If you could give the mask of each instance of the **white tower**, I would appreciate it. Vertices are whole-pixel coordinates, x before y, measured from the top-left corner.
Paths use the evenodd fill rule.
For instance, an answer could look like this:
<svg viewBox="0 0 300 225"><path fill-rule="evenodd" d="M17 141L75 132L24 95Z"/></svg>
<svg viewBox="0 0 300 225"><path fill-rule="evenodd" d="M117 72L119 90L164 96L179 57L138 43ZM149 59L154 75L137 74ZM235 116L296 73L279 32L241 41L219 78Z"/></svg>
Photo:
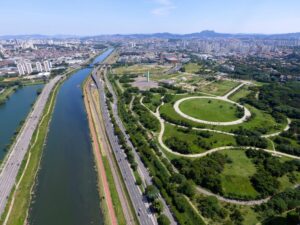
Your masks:
<svg viewBox="0 0 300 225"><path fill-rule="evenodd" d="M44 68L46 72L50 72L50 65L48 61L44 61Z"/></svg>
<svg viewBox="0 0 300 225"><path fill-rule="evenodd" d="M18 63L17 65L18 71L20 76L25 75L25 69L22 63Z"/></svg>
<svg viewBox="0 0 300 225"><path fill-rule="evenodd" d="M31 74L33 71L32 66L30 62L26 62L25 65L26 70L28 74Z"/></svg>
<svg viewBox="0 0 300 225"><path fill-rule="evenodd" d="M43 72L43 68L41 63L40 62L36 62L36 68L38 72Z"/></svg>

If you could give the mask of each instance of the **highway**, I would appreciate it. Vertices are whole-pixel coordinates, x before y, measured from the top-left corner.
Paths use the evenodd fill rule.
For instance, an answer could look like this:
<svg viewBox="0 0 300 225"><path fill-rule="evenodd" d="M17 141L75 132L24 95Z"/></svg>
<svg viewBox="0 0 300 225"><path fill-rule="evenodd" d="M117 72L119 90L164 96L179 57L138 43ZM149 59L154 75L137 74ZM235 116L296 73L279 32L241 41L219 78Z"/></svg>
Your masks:
<svg viewBox="0 0 300 225"><path fill-rule="evenodd" d="M136 184L135 183L135 179L130 166L126 159L126 155L123 151L118 143L118 138L114 134L114 129L112 125L106 103L106 98L104 88L104 81L100 79L97 75L97 69L93 71L92 76L95 82L99 92L101 108L106 129L107 134L109 138L113 150L118 163L126 186L133 204L136 208L136 213L141 224L156 224L156 220L154 219L152 214L149 208L147 201ZM113 103L112 108L114 117L120 129L125 136L127 143L133 150L140 174L145 181L147 185L153 184L148 171L142 162L134 147L130 141L122 122L118 114L117 101L117 97L110 83L107 79L106 74L106 69L102 72L104 72L104 76L105 82L109 90L113 96ZM164 205L164 212L171 222L171 224L176 224L176 223L168 207L163 198L161 199Z"/></svg>
<svg viewBox="0 0 300 225"><path fill-rule="evenodd" d="M118 110L117 97L110 83L107 78L106 74L108 73L104 72L104 77L109 91L112 93L113 97L113 106L112 108L114 117L121 131L125 137L128 146L132 148L136 161L138 165L138 170L139 170L142 177L146 183L148 185L152 185L152 178L151 178L147 169L144 165L139 156L135 148L132 143L131 144L130 138L126 132L126 130L118 114ZM173 216L169 208L164 199L160 196L160 198L164 206L164 210L163 212L169 219L172 225L173 224L177 224L175 221Z"/></svg>
<svg viewBox="0 0 300 225"><path fill-rule="evenodd" d="M121 176L114 154L107 136L105 127L103 122L102 115L100 108L99 98L96 98L93 96L94 90L98 92L95 85L90 85L95 83L91 79L91 84L88 80L88 86L85 90L85 96L87 99L87 107L89 107L91 115L91 119L94 124L95 131L96 131L98 140L101 150L101 154L107 157L112 174L115 184L116 189L118 193L121 205L126 221L126 225L134 225L135 223L133 213L130 207L130 199L127 198L126 193L127 193L123 184L123 179Z"/></svg>
<svg viewBox="0 0 300 225"><path fill-rule="evenodd" d="M6 161L3 162L2 168L0 174L0 215L2 215L4 211L9 196L16 182L16 178L21 165L26 153L30 146L30 142L33 134L38 125L43 113L46 104L49 96L55 85L60 80L62 76L57 76L51 80L44 86L43 90L39 96L25 122L10 151Z"/></svg>
<svg viewBox="0 0 300 225"><path fill-rule="evenodd" d="M138 187L135 183L135 179L130 166L126 159L126 155L121 148L118 142L118 137L114 135L114 130L106 103L106 99L103 82L97 75L95 69L92 74L93 79L95 82L99 92L100 104L102 114L104 123L106 130L107 135L111 145L114 152L115 157L119 167L125 184L136 213L136 214L141 225L150 225L157 224L155 219L150 211L149 206L145 198Z"/></svg>

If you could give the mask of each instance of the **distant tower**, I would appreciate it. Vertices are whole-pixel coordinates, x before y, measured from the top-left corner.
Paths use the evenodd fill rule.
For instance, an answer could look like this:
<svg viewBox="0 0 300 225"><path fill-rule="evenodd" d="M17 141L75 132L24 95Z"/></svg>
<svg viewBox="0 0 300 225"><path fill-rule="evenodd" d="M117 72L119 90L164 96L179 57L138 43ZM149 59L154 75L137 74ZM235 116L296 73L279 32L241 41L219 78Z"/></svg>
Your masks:
<svg viewBox="0 0 300 225"><path fill-rule="evenodd" d="M147 82L151 81L150 80L150 72L148 70L147 75Z"/></svg>

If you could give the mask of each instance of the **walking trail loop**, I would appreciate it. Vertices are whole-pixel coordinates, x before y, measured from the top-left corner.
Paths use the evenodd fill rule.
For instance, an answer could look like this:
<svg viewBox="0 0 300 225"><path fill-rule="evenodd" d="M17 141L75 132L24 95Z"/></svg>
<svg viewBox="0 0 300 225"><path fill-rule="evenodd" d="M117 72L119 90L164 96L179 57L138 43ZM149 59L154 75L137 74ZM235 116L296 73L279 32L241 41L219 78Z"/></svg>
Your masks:
<svg viewBox="0 0 300 225"><path fill-rule="evenodd" d="M175 111L182 117L198 123L213 125L222 126L226 126L240 124L246 121L247 121L247 119L251 117L251 113L247 108L240 104L229 99L227 98L247 83L243 81L243 83L239 85L227 93L226 95L222 96L211 97L209 96L195 96L183 98L174 103L174 107ZM221 100L235 105L244 110L244 114L242 118L239 119L234 121L224 122L216 122L203 120L195 118L186 114L181 111L179 107L181 103L185 101L191 99L212 99Z"/></svg>
<svg viewBox="0 0 300 225"><path fill-rule="evenodd" d="M249 83L244 82L223 96L210 97L206 96L194 96L181 99L175 102L174 107L175 111L182 116L188 119L198 122L207 124L218 125L229 125L238 124L244 122L251 114L249 110L243 106L227 98L231 95L244 85ZM200 120L194 118L182 113L179 109L180 103L188 99L192 99L195 98L206 98L223 100L231 103L236 104L240 107L243 107L245 112L244 117L239 120L225 123L218 123ZM212 149L202 153L192 154L182 154L174 151L164 144L163 140L163 136L165 131L165 121L161 118L159 110L164 105L164 101L160 106L157 107L156 112L154 112L147 107L143 102L143 96L140 100L140 104L144 106L151 113L157 118L160 123L161 130L158 135L158 141L161 147L166 151L176 156L188 158L200 158L219 151L238 148L244 149L248 149L261 150L269 153L275 156L282 156L300 160L300 157L280 152L267 149L257 148L250 146L225 146ZM259 205L267 202L270 198L270 197L263 199L245 201L226 198L219 195L213 193L203 188L198 186L197 191L205 195L214 196L221 201L234 204L243 205ZM266 138L277 136L284 131L287 131L290 127L291 119L287 118L288 123L284 130L276 133L265 135L260 136ZM226 132L211 129L191 128L197 130L207 131L225 134L233 136L237 136L234 133ZM176 126L184 128L188 128L187 127L175 125Z"/></svg>

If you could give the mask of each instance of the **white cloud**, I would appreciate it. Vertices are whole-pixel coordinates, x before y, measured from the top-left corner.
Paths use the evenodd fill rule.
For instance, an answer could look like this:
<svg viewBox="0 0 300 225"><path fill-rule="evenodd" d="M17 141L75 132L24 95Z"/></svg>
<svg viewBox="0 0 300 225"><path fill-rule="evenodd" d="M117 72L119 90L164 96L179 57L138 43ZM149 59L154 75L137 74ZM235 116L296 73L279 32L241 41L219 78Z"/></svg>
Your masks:
<svg viewBox="0 0 300 225"><path fill-rule="evenodd" d="M176 8L171 0L152 0L159 5L159 6L151 11L151 13L157 16L164 16L169 14L172 10Z"/></svg>

